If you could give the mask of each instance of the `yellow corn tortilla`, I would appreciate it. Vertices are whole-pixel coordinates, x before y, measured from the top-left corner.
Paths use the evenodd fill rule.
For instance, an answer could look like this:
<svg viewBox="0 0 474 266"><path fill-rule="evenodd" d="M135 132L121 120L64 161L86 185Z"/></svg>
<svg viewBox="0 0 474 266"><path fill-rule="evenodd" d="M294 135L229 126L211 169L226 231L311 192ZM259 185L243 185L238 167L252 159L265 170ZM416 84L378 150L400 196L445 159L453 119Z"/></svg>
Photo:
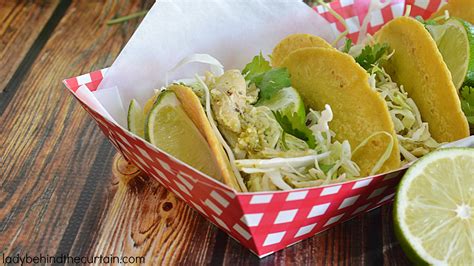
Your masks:
<svg viewBox="0 0 474 266"><path fill-rule="evenodd" d="M153 107L157 98L158 98L159 93L154 93L154 95L150 98L147 101L144 106L143 111L145 115L146 116L147 116Z"/></svg>
<svg viewBox="0 0 474 266"><path fill-rule="evenodd" d="M287 56L282 66L287 68L291 76L292 85L300 94L307 107L316 110L324 110L325 104L329 104L332 109L334 117L329 126L336 134L335 138L340 142L348 140L353 150L368 137L377 132L386 132L393 137L394 145L390 156L377 173L386 172L400 167L400 157L397 140L393 124L386 103L375 90L371 89L368 82L369 75L351 56L333 49L309 47L296 50ZM382 133L374 137L364 146L354 153L352 158L360 167L362 176L368 175L387 148L390 138Z"/></svg>
<svg viewBox="0 0 474 266"><path fill-rule="evenodd" d="M413 99L420 111L422 120L428 123L433 138L439 142L451 142L469 136L469 128L467 120L462 111L459 98L455 87L452 82L451 75L433 39L421 23L409 17L400 17L386 24L375 36L376 42L381 43L386 43L396 52L384 66L394 81L403 86L409 96Z"/></svg>
<svg viewBox="0 0 474 266"><path fill-rule="evenodd" d="M474 0L449 0L449 2L432 15L431 18L440 17L438 16L444 15L445 11L447 10L452 17L457 17L467 21L471 23L472 24L474 24Z"/></svg>
<svg viewBox="0 0 474 266"><path fill-rule="evenodd" d="M191 88L181 85L172 85L167 88L174 91L183 108L186 113L196 126L207 141L214 155L222 177L220 181L240 192L241 190L231 167L230 162L226 154L211 127L204 110L200 103L199 98L194 93Z"/></svg>
<svg viewBox="0 0 474 266"><path fill-rule="evenodd" d="M289 55L291 52L300 48L310 47L333 48L330 44L320 37L309 34L297 33L299 34L293 34L289 35L280 41L275 47L272 52L271 63L273 67L280 67L287 55Z"/></svg>

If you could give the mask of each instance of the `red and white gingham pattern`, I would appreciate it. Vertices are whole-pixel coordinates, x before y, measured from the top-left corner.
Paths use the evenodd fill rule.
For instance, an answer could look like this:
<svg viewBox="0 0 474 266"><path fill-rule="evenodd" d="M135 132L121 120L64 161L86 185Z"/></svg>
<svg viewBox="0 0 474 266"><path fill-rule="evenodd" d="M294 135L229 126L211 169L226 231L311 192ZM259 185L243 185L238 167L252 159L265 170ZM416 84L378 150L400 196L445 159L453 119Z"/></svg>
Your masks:
<svg viewBox="0 0 474 266"><path fill-rule="evenodd" d="M446 2L442 0L391 0L390 4L380 10L373 11L368 26L367 32L373 34L377 31L387 22L396 17L402 16L406 10L406 6L411 5L411 10L410 14L412 17L417 16L421 16L425 19L437 10ZM329 3L328 5L340 15L343 17L348 27L349 32L348 37L349 38L356 42L358 38L360 28L369 10L370 0L340 0ZM323 6L316 6L314 9L329 22L331 23L331 27L341 32L345 30L344 26Z"/></svg>
<svg viewBox="0 0 474 266"><path fill-rule="evenodd" d="M261 257L279 250L379 206L392 201L395 194L395 189L405 169L391 173L328 186L287 191L256 193L237 193L231 189L184 164L127 131L123 128L109 121L76 97L85 109L95 120L100 128L121 154L147 174L154 178L218 227L255 253ZM392 0L391 4L376 15L368 32L372 32L394 17L403 14L406 3L412 5L412 15L421 15L426 18L440 6L441 1L415 0ZM349 22L360 23L367 12L369 1L341 0L330 5ZM101 81L106 69L64 80L64 83L74 95L80 85L85 85L92 91L96 90ZM317 6L316 11L320 12L329 22L335 22L334 17ZM355 26L351 31L350 38L357 38L359 28Z"/></svg>

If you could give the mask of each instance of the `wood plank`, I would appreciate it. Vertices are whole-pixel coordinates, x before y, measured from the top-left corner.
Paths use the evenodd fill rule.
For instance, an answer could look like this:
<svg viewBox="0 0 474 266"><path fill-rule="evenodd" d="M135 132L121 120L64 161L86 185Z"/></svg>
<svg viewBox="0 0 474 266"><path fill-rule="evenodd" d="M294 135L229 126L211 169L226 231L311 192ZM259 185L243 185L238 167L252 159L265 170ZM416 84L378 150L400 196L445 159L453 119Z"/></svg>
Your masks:
<svg viewBox="0 0 474 266"><path fill-rule="evenodd" d="M0 93L2 92L32 45L58 5L60 0L45 1L47 0L25 1L5 0L7 1L0 1L0 65L2 66L0 69Z"/></svg>
<svg viewBox="0 0 474 266"><path fill-rule="evenodd" d="M153 1L138 1L77 1L72 4L49 40L41 51L15 93L11 94L11 100L0 107L4 110L0 118L0 150L1 158L0 195L0 249L7 254L67 254L73 246L78 250L90 243L90 236L93 236L101 214L107 203L108 190L112 181L111 164L115 151L88 116L68 93L61 83L62 79L73 76L110 65L137 26L138 20L131 21L114 27L106 27L105 22L112 17L138 11L151 5ZM81 238L75 237L81 230L85 230Z"/></svg>
<svg viewBox="0 0 474 266"><path fill-rule="evenodd" d="M407 257L403 252L394 234L393 221L393 204L382 208L383 240L383 247L384 265L411 265L411 264Z"/></svg>
<svg viewBox="0 0 474 266"><path fill-rule="evenodd" d="M90 247L94 247L90 255L97 256L108 254L115 256L143 256L147 265L182 263L186 265L186 261L193 264L208 264L218 230L172 194L159 185L159 183L139 174L139 170L127 163L121 156L114 162L114 172L119 178L118 188L107 212L101 220L101 227L94 242Z"/></svg>

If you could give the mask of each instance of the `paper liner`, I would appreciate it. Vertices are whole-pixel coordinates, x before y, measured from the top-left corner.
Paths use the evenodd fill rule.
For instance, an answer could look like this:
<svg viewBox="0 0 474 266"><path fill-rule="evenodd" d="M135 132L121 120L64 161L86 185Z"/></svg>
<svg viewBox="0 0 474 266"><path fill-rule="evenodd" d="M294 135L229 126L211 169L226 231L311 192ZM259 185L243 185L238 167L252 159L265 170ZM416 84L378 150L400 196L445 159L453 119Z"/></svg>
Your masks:
<svg viewBox="0 0 474 266"><path fill-rule="evenodd" d="M330 228L338 224L393 200L396 186L406 169L405 168L386 174L363 178L338 184L287 191L252 193L238 193L167 154L129 132L118 124L94 98L93 93L76 93L80 90L96 91L106 72L106 69L64 80L65 85L97 123L99 127L121 154L148 175L154 178L214 224L260 257L265 256ZM374 11L369 28L370 34L377 30L385 23L393 18L403 14L408 4L412 6L411 16L420 15L426 18L440 7L442 2L438 0L429 1L425 0L407 1L393 0L391 4L381 10ZM356 41L360 25L368 10L370 1L342 0L330 4L348 23L350 30L350 37ZM331 23L333 29L342 30L341 25L323 8L318 6L314 9Z"/></svg>

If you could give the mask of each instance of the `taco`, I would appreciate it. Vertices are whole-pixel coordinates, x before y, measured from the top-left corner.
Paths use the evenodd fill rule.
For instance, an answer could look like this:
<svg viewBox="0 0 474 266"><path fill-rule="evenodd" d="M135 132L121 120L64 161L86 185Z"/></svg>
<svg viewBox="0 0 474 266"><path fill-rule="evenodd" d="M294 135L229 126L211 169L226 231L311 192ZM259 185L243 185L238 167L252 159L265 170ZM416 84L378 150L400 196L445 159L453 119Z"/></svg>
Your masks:
<svg viewBox="0 0 474 266"><path fill-rule="evenodd" d="M369 76L365 70L357 64L351 56L333 49L311 47L298 49L290 53L285 59L282 65L288 69L292 80L292 84L298 91L309 108L320 110L327 104L331 107L335 116L329 125L335 134L335 138L340 141L348 140L352 148L357 151L352 158L360 167L362 176L365 176L381 172L386 172L400 167L400 157L394 128L386 104L375 91L370 88L368 80ZM389 156L380 167L373 169L380 157ZM388 151L388 155L383 155Z"/></svg>
<svg viewBox="0 0 474 266"><path fill-rule="evenodd" d="M238 191L245 191L241 177L239 174L235 174L224 150L213 130L212 126L206 116L199 99L189 87L177 84L167 88L174 92L181 103L185 111L209 144L211 150L215 157L217 167L221 176L220 181L237 190Z"/></svg>
<svg viewBox="0 0 474 266"><path fill-rule="evenodd" d="M436 43L422 24L414 19L407 17L401 17L388 22L375 36L375 42L383 44L387 44L390 49L394 51L392 56L384 62L383 66L395 82L401 85L416 104L423 120L429 124L429 129L433 138L439 142L452 142L469 136L469 126L462 110L457 92L452 80L450 72L437 48Z"/></svg>
<svg viewBox="0 0 474 266"><path fill-rule="evenodd" d="M469 136L469 131L466 119L460 107L459 100L448 70L437 50L436 45L424 28L422 24L413 19L402 17L391 21L377 33L374 39L369 37L365 43L352 46L345 45L345 48L341 49L353 56L357 63L370 75L367 84L385 100L396 132L402 161L409 162L437 148L444 142L449 142ZM300 58L294 60L292 68L304 68L304 64L298 65L298 60L309 60L304 56L311 56L307 48L305 52L289 49L287 54L279 57L291 57L292 52L300 54ZM401 45L421 45L424 49L411 47L398 47L392 41L396 41ZM410 41L403 38L408 33L412 33L414 37ZM319 101L327 101L328 96L323 94ZM398 58L403 58L403 63L394 65ZM393 36L391 41L386 40L387 35ZM395 31L393 26L398 24L399 26ZM398 77L405 75L403 80ZM312 47L322 47L317 44ZM298 89L305 89L311 85ZM414 54L412 49L417 49ZM313 88L311 93L317 89ZM430 70L429 74L425 69Z"/></svg>
<svg viewBox="0 0 474 266"><path fill-rule="evenodd" d="M178 159L238 191L244 191L239 183L240 179L240 175L236 176L230 165L226 154L216 137L200 103L199 99L190 88L180 84L172 84L164 90L158 90L154 94L146 103L142 111L140 106L136 100L132 100L129 107L129 114L127 119L129 130L139 136L144 138L151 143L164 151L169 153Z"/></svg>

